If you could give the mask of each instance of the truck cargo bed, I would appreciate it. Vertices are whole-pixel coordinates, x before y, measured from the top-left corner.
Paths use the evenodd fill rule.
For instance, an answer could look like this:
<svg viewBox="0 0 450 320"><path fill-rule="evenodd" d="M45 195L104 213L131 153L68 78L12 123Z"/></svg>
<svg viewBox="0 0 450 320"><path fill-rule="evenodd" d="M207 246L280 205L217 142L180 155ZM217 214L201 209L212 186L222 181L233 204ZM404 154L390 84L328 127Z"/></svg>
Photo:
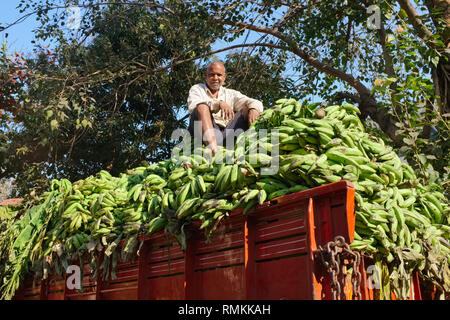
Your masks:
<svg viewBox="0 0 450 320"><path fill-rule="evenodd" d="M354 240L355 218L355 191L351 182L341 181L276 198L257 207L246 215L242 214L242 209L231 212L230 216L221 221L210 242L206 241L203 231L198 229L198 225L191 225L188 231L186 250L182 251L176 240L164 231L143 238L144 242L137 260L130 262L118 262L115 280L96 281L85 264L83 286L81 291L67 289L65 278L54 278L41 281L28 278L16 295L16 299L75 300L147 299L160 300L200 300L285 299L328 300L332 298L329 277L317 256L317 248L342 235L348 244ZM360 291L363 300L374 300L374 291L367 287L367 261L363 259L360 265L361 278ZM412 284L410 299L421 299L416 275ZM350 283L345 289L347 298L351 299L352 290Z"/></svg>

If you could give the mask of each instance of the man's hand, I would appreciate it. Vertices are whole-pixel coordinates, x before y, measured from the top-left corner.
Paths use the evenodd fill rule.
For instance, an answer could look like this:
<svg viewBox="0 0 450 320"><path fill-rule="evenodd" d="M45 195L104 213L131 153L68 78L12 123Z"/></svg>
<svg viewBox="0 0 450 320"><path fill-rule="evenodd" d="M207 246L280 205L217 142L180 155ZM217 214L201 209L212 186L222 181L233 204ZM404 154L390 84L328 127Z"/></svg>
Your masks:
<svg viewBox="0 0 450 320"><path fill-rule="evenodd" d="M219 103L219 107L222 112L222 114L225 120L229 120L234 119L234 114L233 110L226 102L221 100Z"/></svg>
<svg viewBox="0 0 450 320"><path fill-rule="evenodd" d="M250 109L248 112L248 122L249 126L257 119L259 118L260 114L260 112L256 109Z"/></svg>

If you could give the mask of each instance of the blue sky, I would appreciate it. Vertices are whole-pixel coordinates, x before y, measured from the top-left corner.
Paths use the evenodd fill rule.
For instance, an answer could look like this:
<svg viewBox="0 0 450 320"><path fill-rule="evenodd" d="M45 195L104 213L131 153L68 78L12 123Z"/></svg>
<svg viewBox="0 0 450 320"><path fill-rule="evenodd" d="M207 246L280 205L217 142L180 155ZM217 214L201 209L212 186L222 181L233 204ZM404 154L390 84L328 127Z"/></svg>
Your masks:
<svg viewBox="0 0 450 320"><path fill-rule="evenodd" d="M35 16L30 16L25 20L0 33L0 39L2 43L6 41L10 52L22 52L28 53L32 51L33 45L31 42L34 37L32 30L38 26ZM2 0L2 3L0 13L0 21L3 26L12 23L23 15L16 8L19 3L19 0ZM8 33L8 37L6 39L6 33Z"/></svg>

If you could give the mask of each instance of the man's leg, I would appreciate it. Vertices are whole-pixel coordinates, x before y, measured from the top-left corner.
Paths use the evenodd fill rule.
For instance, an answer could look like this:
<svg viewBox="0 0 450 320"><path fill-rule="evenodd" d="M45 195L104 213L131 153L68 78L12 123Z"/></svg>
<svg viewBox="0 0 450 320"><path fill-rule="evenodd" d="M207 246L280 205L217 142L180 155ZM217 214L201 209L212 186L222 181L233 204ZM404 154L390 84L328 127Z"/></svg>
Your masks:
<svg viewBox="0 0 450 320"><path fill-rule="evenodd" d="M225 129L225 136L223 142L225 146L229 147L234 146L237 136L242 133L249 129L248 120L248 108L244 107L243 109L235 113L234 119L230 121Z"/></svg>
<svg viewBox="0 0 450 320"><path fill-rule="evenodd" d="M201 136L203 141L214 150L217 148L217 145L222 145L223 141L223 136L222 132L219 127L215 122L211 114L209 107L205 105L199 105L192 113L190 116L190 121L189 125L188 130L191 136L197 137ZM201 126L201 132L196 132L196 129L199 130L198 126L194 126L196 121L200 122Z"/></svg>

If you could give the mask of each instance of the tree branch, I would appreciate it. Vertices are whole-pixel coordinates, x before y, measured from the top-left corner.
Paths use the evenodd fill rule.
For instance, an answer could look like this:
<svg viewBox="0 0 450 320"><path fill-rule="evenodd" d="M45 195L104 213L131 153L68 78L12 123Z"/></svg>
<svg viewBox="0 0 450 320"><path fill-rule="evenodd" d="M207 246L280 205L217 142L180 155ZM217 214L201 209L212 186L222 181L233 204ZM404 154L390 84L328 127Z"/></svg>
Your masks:
<svg viewBox="0 0 450 320"><path fill-rule="evenodd" d="M388 76L393 77L395 76L395 71L393 67L393 61L392 57L389 53L386 48L386 34L383 21L380 21L380 27L378 30L379 39L382 50L383 58L385 62L385 71ZM396 86L394 81L391 85L391 86ZM391 90L395 88L391 87Z"/></svg>
<svg viewBox="0 0 450 320"><path fill-rule="evenodd" d="M285 47L279 45L267 43L254 43L250 44L243 44L235 45L213 51L200 55L190 58L176 61L167 65L154 69L142 71L140 70L135 72L143 72L139 77L134 79L133 82L143 76L147 74L156 73L175 67L182 64L200 59L211 55L230 50L237 48L250 47L258 47L256 46L264 47L268 47L278 49L284 49Z"/></svg>
<svg viewBox="0 0 450 320"><path fill-rule="evenodd" d="M338 78L347 83L354 88L361 95L370 95L370 90L365 87L360 81L356 79L351 75L346 73L318 60L307 52L301 48L292 40L284 34L276 30L269 28L257 26L241 22L232 22L220 20L219 21L215 21L219 23L224 23L232 26L243 27L247 29L271 35L286 43L289 47L287 49L304 60L304 61L318 70Z"/></svg>
<svg viewBox="0 0 450 320"><path fill-rule="evenodd" d="M349 100L355 103L360 104L361 102L361 98L357 95L352 94L347 92L339 92L334 95L335 102L336 101L340 103L341 103L345 100Z"/></svg>
<svg viewBox="0 0 450 320"><path fill-rule="evenodd" d="M407 13L409 23L412 25L418 34L419 37L431 48L437 49L432 37L433 33L432 33L418 16L419 16L416 10L409 0L397 0L401 8Z"/></svg>

